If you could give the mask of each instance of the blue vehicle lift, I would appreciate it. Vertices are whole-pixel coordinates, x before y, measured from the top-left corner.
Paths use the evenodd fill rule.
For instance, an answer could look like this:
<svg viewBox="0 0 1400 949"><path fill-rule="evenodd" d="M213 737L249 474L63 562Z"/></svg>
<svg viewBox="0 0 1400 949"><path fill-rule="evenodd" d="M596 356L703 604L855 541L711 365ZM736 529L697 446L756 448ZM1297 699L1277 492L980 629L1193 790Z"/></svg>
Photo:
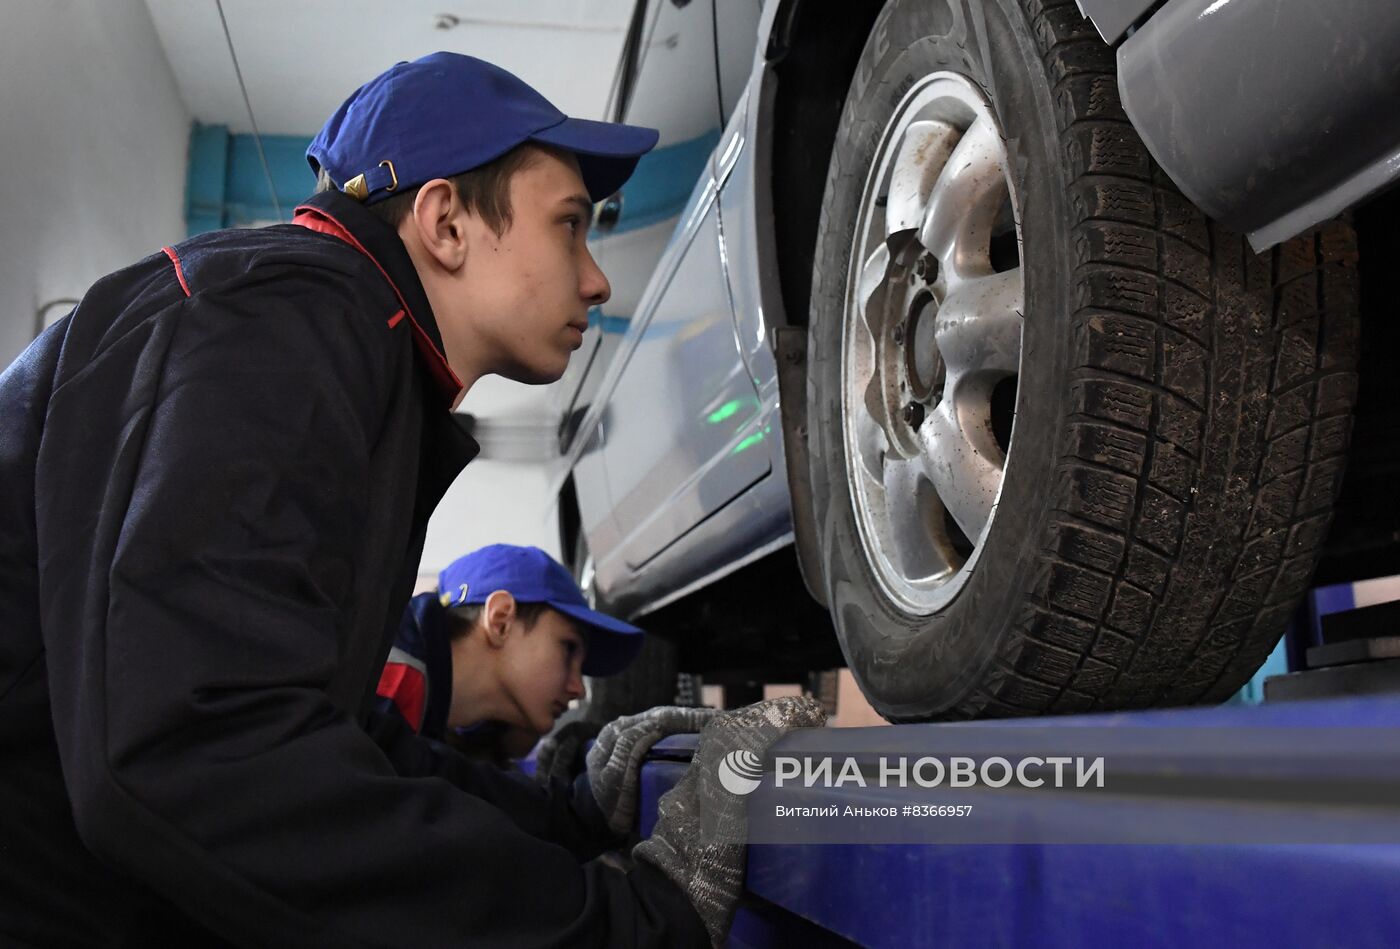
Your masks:
<svg viewBox="0 0 1400 949"><path fill-rule="evenodd" d="M750 844L747 889L728 942L733 947L830 946L910 947L1313 946L1395 947L1400 944L1400 694L1038 719L1033 725L1073 739L1074 729L1113 730L1146 768L1145 776L1172 780L1139 782L1137 792L1108 803L1089 794L1023 792L1008 814L1013 821L1100 829L1100 839L1163 841L1163 830L1180 829L1197 841L1236 840L1222 843ZM898 729L900 742L939 752L953 744L995 750L1003 736L1013 747L1027 719L840 730L875 745ZM683 775L698 738L676 736L656 745L642 771L642 835L654 826L657 799ZM784 802L808 805L895 803L899 789L786 788ZM1230 832L1256 819L1289 829L1288 842L1250 842ZM1258 729L1259 752L1239 754L1239 743L1192 740L1221 730ZM790 735L775 750L786 754L819 753L823 734L809 731Z"/></svg>

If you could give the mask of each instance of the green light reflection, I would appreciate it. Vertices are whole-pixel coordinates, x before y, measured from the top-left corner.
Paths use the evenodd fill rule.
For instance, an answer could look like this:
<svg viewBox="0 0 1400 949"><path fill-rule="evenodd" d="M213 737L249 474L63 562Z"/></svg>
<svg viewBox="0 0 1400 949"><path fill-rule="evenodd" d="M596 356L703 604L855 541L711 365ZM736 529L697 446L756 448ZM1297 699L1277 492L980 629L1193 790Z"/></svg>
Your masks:
<svg viewBox="0 0 1400 949"><path fill-rule="evenodd" d="M709 415L706 420L710 424L718 424L730 418L738 412L744 400L736 399L728 402L721 406Z"/></svg>

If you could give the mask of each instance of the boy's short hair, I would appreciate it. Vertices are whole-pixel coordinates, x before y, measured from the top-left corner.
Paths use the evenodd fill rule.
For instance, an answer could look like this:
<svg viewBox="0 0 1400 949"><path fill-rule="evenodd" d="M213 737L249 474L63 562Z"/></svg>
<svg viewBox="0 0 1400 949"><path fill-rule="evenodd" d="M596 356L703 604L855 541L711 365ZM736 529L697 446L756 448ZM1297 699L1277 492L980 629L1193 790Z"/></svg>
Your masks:
<svg viewBox="0 0 1400 949"><path fill-rule="evenodd" d="M449 640L455 641L468 635L477 624L485 607L484 602L454 606L447 609ZM532 629L549 606L546 602L516 602L516 614L521 620L526 631Z"/></svg>
<svg viewBox="0 0 1400 949"><path fill-rule="evenodd" d="M522 144L489 163L450 178L464 207L482 219L499 238L512 224L512 209L510 197L510 185L515 174L534 162L538 146ZM421 185L364 207L394 229L410 214ZM322 168L317 175L316 193L341 190Z"/></svg>

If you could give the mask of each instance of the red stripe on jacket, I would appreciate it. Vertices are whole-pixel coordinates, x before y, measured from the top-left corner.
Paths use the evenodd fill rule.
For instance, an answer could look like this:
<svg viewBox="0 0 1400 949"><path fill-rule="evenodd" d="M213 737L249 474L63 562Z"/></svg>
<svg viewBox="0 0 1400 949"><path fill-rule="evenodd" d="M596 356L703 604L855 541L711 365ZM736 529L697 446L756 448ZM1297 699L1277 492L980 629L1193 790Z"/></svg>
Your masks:
<svg viewBox="0 0 1400 949"><path fill-rule="evenodd" d="M163 251L171 261L174 267L179 283L187 297L192 296L184 275L181 264L175 251L170 246L162 247Z"/></svg>
<svg viewBox="0 0 1400 949"><path fill-rule="evenodd" d="M421 731L426 704L426 681L420 670L404 664L389 662L384 667L377 689L377 694L392 701L400 713L415 731Z"/></svg>

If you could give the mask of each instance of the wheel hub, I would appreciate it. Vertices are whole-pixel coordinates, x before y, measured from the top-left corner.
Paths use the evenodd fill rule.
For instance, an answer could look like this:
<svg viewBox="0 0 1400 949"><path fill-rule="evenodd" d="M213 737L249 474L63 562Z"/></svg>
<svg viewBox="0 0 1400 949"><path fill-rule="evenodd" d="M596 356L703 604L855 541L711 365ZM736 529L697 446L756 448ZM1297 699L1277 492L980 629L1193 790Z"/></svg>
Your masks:
<svg viewBox="0 0 1400 949"><path fill-rule="evenodd" d="M945 368L937 347L935 332L938 304L931 292L916 295L912 309L899 336L904 350L903 360L905 377L913 403L929 407L937 404L942 395L942 387L945 380Z"/></svg>

